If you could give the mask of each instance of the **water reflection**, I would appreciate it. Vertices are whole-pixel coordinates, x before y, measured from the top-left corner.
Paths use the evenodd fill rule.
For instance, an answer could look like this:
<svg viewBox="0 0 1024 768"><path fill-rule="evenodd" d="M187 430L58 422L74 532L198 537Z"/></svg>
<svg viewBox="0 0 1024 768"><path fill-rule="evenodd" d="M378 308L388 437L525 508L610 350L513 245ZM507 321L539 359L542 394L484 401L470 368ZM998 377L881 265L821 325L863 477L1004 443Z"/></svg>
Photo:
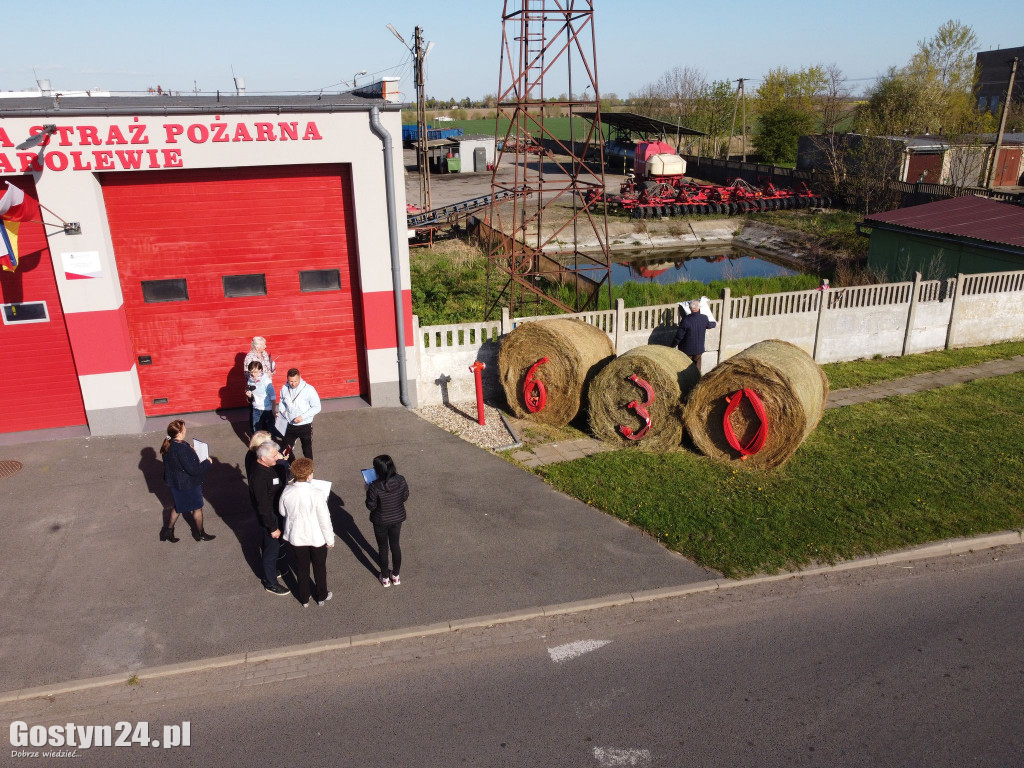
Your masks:
<svg viewBox="0 0 1024 768"><path fill-rule="evenodd" d="M611 274L612 284L619 285L629 281L667 284L684 281L710 282L714 280L726 280L750 277L769 277L795 275L800 271L770 262L766 257L753 251L732 246L721 246L671 250L614 252Z"/></svg>

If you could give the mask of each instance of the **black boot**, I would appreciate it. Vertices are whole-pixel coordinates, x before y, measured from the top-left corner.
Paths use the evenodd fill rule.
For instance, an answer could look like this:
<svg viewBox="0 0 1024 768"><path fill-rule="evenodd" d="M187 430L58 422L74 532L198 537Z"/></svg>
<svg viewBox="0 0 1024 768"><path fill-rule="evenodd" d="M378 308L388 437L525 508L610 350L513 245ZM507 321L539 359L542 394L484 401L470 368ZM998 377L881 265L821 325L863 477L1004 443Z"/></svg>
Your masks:
<svg viewBox="0 0 1024 768"><path fill-rule="evenodd" d="M172 543L176 543L180 541L180 539L174 535L174 530L173 526L166 529L166 540Z"/></svg>
<svg viewBox="0 0 1024 768"><path fill-rule="evenodd" d="M208 541L213 540L217 536L206 533L205 530L200 529L192 535L197 542L202 541Z"/></svg>

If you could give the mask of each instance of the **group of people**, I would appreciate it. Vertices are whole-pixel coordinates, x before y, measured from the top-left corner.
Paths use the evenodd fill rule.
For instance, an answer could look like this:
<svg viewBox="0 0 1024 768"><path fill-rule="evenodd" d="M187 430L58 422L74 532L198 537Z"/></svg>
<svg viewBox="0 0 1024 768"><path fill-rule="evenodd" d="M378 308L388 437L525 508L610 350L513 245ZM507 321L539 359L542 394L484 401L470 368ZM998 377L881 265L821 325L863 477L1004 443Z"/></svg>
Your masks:
<svg viewBox="0 0 1024 768"><path fill-rule="evenodd" d="M312 598L322 607L334 596L327 586L327 553L334 545L335 535L328 504L328 489L315 485L311 423L322 407L315 389L303 380L297 368L290 369L278 403L278 415L288 421L282 436L272 423L275 392L272 380L275 366L262 337L255 337L243 364L247 373L246 393L251 405L253 434L244 463L250 500L261 535L261 578L265 591L278 596L292 593L278 578L294 568L297 599L305 609ZM202 485L211 464L209 457L203 460L186 440L187 427L179 418L170 423L160 452L164 463L164 477L173 497L174 507L165 511L159 540L178 543L173 527L180 516L189 517L195 541L210 541L216 537L204 531ZM406 518L405 502L409 499L409 487L389 455L380 455L373 459L373 472L364 478L366 501L377 544L380 583L385 587L401 584L401 527ZM294 457L294 442L300 442L303 458Z"/></svg>

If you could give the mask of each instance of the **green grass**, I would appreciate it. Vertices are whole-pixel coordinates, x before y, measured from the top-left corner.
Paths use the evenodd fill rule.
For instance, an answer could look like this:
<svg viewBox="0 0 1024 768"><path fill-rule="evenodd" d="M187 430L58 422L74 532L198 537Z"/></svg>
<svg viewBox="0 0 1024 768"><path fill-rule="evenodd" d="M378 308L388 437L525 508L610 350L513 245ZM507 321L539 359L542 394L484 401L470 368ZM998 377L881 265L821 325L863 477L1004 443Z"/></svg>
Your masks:
<svg viewBox="0 0 1024 768"><path fill-rule="evenodd" d="M1024 373L831 410L788 464L774 471L747 471L682 451L662 454L618 451L542 468L541 473L558 489L644 529L671 548L731 577L802 567L815 562L829 562L942 539L1024 527L1024 414L1019 404L1024 395Z"/></svg>
<svg viewBox="0 0 1024 768"><path fill-rule="evenodd" d="M866 256L868 249L868 239L856 234L855 224L864 218L859 214L840 211L833 211L815 214L800 210L747 214L751 220L763 222L804 232L819 238L823 247L831 251L842 251L852 256Z"/></svg>
<svg viewBox="0 0 1024 768"><path fill-rule="evenodd" d="M957 367L974 365L988 361L1008 358L1024 354L1024 341L1015 341L980 347L947 350L889 358L885 358L829 364L822 366L828 377L832 389L865 386L906 376Z"/></svg>
<svg viewBox="0 0 1024 768"><path fill-rule="evenodd" d="M457 120L452 122L432 123L433 127L441 129L452 128L462 128L465 135L481 134L491 136L495 135L496 120L492 118L487 119ZM569 139L570 122L568 117L549 117L544 120L545 129L558 139L563 140ZM574 117L573 124L575 135L578 140L584 139L590 129L590 122L580 117ZM500 124L499 139L503 139L510 123L507 119L502 118ZM528 127L528 131L538 140L543 137L541 132L534 127Z"/></svg>

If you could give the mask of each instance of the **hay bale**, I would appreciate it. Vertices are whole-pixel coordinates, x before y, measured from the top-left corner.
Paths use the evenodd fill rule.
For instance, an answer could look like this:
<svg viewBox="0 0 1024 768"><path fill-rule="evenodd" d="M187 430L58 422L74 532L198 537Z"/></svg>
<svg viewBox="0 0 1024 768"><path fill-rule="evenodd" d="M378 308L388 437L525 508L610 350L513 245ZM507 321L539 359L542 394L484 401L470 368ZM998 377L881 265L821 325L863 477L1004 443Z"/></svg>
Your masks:
<svg viewBox="0 0 1024 768"><path fill-rule="evenodd" d="M499 374L509 407L516 416L545 424L565 426L579 413L588 383L605 362L615 354L612 342L602 330L583 321L566 318L527 322L518 326L501 340L498 357ZM524 395L524 384L531 367L545 356L549 361L537 367L533 379L543 384L547 402L534 413L528 408Z"/></svg>
<svg viewBox="0 0 1024 768"><path fill-rule="evenodd" d="M619 447L633 447L654 451L662 451L677 448L681 443L683 431L683 402L700 378L700 373L687 355L672 347L657 345L647 345L632 349L607 364L593 380L588 394L590 426L594 436ZM644 407L650 416L650 428L640 439L628 439L620 428L624 425L635 434L643 428L644 422L635 411L627 407L632 400L642 405L647 396L644 390L629 378L634 374L648 383L654 392L654 401Z"/></svg>
<svg viewBox="0 0 1024 768"><path fill-rule="evenodd" d="M723 424L727 403L726 399L742 388L753 390L764 405L768 434L762 449L743 460L746 466L772 468L785 463L817 424L823 414L829 387L826 375L807 353L790 343L778 340L762 341L719 364L692 390L684 411L685 427L698 450L709 457L726 462L740 461L740 455L727 441ZM740 445L747 445L757 431L760 421L749 401L745 397L729 419Z"/></svg>

